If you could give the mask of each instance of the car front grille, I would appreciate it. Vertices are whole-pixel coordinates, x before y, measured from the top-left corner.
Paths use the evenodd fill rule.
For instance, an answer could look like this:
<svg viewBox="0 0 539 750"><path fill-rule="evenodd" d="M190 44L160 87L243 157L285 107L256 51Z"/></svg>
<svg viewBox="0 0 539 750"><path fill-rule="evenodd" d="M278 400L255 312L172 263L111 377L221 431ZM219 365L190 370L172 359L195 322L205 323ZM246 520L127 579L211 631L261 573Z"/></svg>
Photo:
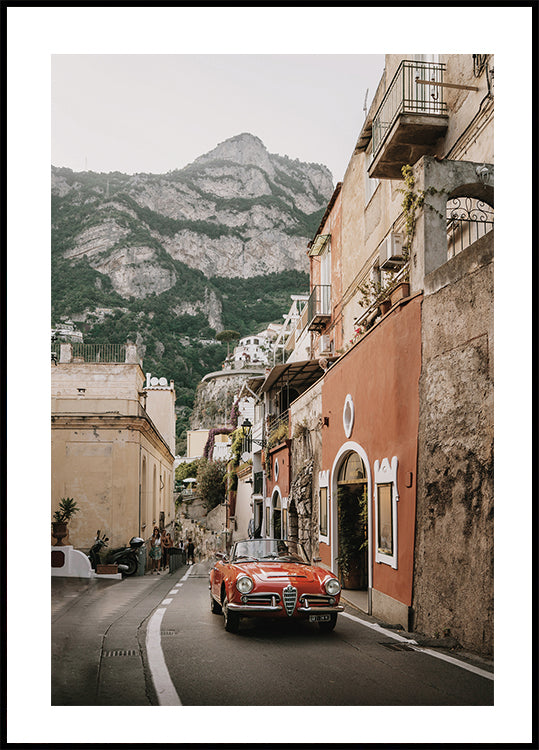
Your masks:
<svg viewBox="0 0 539 750"><path fill-rule="evenodd" d="M300 602L303 606L308 607L326 607L335 604L335 598L327 595L313 594L303 594L300 598Z"/></svg>
<svg viewBox="0 0 539 750"><path fill-rule="evenodd" d="M283 599L286 611L288 616L292 615L295 609L297 600L297 595L298 593L296 588L290 585L283 589Z"/></svg>

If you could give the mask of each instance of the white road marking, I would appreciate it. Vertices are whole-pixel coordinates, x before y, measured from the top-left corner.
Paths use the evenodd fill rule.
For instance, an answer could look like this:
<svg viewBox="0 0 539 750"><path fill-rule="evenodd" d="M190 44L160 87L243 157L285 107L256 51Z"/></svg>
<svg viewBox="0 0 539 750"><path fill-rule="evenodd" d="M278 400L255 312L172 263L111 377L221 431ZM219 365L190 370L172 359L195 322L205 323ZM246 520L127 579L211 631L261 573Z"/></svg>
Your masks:
<svg viewBox="0 0 539 750"><path fill-rule="evenodd" d="M189 567L187 571L182 578L183 579L180 579L181 582L185 581L189 576L191 573L193 569L192 567Z"/></svg>
<svg viewBox="0 0 539 750"><path fill-rule="evenodd" d="M178 593L178 589L173 589L169 592L168 596L169 594L169 596L174 595Z"/></svg>
<svg viewBox="0 0 539 750"><path fill-rule="evenodd" d="M154 613L149 621L146 636L146 648L149 666L159 705L182 705L168 672L161 645L161 623L166 610L166 606L160 606ZM181 580L169 594L177 592L191 573L192 568L188 568ZM162 601L161 605L169 605L173 599L167 598Z"/></svg>
<svg viewBox="0 0 539 750"><path fill-rule="evenodd" d="M146 648L151 676L156 692L159 705L174 706L182 705L179 697L175 689L166 665L161 645L161 623L165 612L165 608L158 608L151 617L148 625L146 639Z"/></svg>
<svg viewBox="0 0 539 750"><path fill-rule="evenodd" d="M403 642L411 646L414 651L424 653L454 665L483 677L487 679L494 680L494 674L482 669L444 654L419 646L415 640L406 638L395 632L383 628L376 623L372 623L345 612L342 612L340 616L347 617L352 620L398 641Z"/></svg>

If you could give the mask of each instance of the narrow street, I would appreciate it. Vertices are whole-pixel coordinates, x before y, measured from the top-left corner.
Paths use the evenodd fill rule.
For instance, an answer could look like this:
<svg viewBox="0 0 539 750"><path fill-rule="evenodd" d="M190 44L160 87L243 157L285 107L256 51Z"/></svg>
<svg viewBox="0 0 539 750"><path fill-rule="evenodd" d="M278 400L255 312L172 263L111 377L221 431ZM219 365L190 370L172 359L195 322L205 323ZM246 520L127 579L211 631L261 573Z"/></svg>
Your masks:
<svg viewBox="0 0 539 750"><path fill-rule="evenodd" d="M452 653L447 661L406 642L396 632L379 628L374 619L347 606L333 633L323 634L309 623L243 620L237 636L224 631L222 617L210 613L207 572L212 564L208 561L167 574L129 578L119 582L52 579L53 597L52 624L52 705L434 705L493 705L494 682L485 665L475 670Z"/></svg>

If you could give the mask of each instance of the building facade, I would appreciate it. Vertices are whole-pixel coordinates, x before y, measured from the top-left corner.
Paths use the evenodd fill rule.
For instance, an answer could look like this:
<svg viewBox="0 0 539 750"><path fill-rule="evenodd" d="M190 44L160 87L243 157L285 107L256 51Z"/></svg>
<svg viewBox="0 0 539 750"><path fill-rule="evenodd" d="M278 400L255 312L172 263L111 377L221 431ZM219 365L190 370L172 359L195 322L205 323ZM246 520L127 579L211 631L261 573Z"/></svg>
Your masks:
<svg viewBox="0 0 539 750"><path fill-rule="evenodd" d="M269 373L257 391L263 398L261 466L263 470L263 534L301 537L311 553L338 573L344 586L366 591L366 611L385 620L432 635L450 633L465 647L491 654L493 647L493 288L494 164L493 143L494 61L491 55L387 55L385 70L341 183L337 185L315 237L309 245L312 291L289 341L309 341L310 361L293 359L293 346L283 342L290 358ZM271 439L276 416L286 427L279 444ZM312 366L310 383L299 375L308 371Z"/></svg>
<svg viewBox="0 0 539 750"><path fill-rule="evenodd" d="M83 551L91 547L98 529L107 534L110 546L121 546L134 536L149 538L155 525L165 527L174 519L174 384L161 382L145 387L143 372L134 347L126 347L124 356L112 358L102 351L99 357L94 356L97 348L89 347L86 357L72 358L70 344L63 346L59 364L51 366L52 424L52 512L62 497L74 497L80 509L69 523L69 543Z"/></svg>

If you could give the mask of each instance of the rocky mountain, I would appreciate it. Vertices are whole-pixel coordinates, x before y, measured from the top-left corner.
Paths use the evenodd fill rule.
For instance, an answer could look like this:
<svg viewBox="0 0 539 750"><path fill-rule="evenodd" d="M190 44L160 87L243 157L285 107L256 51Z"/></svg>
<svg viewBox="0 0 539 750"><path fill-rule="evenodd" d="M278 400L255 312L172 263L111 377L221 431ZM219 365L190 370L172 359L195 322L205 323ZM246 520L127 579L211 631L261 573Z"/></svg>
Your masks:
<svg viewBox="0 0 539 750"><path fill-rule="evenodd" d="M67 243L59 249L63 259L73 261L86 258L92 268L110 279L113 290L123 297L145 297L153 293L159 294L173 287L181 271L169 261L174 260L200 271L206 276L247 277L293 269L307 271L306 246L332 193L332 177L327 167L269 153L259 138L245 133L225 141L184 168L163 175L141 174L136 175L80 173L52 167L53 222L63 229L63 218L68 214L70 233Z"/></svg>
<svg viewBox="0 0 539 750"><path fill-rule="evenodd" d="M86 343L124 343L130 339L138 344L147 369L175 380L181 432L187 428L197 384L204 374L219 368L227 350L213 338L223 328L235 329L243 336L281 319L290 306L290 294L308 290L307 243L314 235L333 189L331 172L324 166L269 153L258 137L245 133L228 139L183 168L162 175L80 172L53 166L51 194L52 262L52 324L70 317L83 330Z"/></svg>

